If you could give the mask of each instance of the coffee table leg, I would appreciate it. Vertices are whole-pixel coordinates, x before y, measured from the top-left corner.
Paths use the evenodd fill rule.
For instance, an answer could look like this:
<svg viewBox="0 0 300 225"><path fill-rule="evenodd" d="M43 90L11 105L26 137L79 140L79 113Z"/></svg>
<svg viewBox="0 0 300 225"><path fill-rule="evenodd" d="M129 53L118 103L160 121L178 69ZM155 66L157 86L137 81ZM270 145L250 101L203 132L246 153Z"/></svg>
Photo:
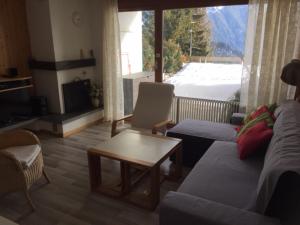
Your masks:
<svg viewBox="0 0 300 225"><path fill-rule="evenodd" d="M131 183L130 168L129 164L125 162L121 162L121 172L122 188L122 194L126 194L130 192Z"/></svg>
<svg viewBox="0 0 300 225"><path fill-rule="evenodd" d="M155 208L159 202L160 198L160 166L154 166L150 171L151 186L150 203L150 207L151 209L155 209Z"/></svg>
<svg viewBox="0 0 300 225"><path fill-rule="evenodd" d="M90 153L88 153L88 163L89 167L90 185L91 191L95 191L101 184L102 183L101 172L101 160L100 156L94 155Z"/></svg>
<svg viewBox="0 0 300 225"><path fill-rule="evenodd" d="M181 144L177 147L176 152L176 156L175 171L175 178L179 179L182 175L182 146Z"/></svg>

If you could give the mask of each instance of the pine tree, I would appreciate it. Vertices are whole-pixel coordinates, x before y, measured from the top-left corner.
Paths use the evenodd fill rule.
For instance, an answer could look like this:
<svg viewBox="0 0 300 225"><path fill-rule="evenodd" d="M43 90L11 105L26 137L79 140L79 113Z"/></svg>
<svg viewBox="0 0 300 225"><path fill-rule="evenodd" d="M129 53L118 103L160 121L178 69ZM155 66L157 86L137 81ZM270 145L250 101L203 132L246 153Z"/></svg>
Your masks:
<svg viewBox="0 0 300 225"><path fill-rule="evenodd" d="M193 15L191 31L192 29L192 55L195 56L207 56L211 51L211 28L205 8L198 8L193 10Z"/></svg>
<svg viewBox="0 0 300 225"><path fill-rule="evenodd" d="M180 45L181 48L184 55L190 55L191 38L192 36L192 56L207 56L210 51L210 26L206 12L206 8L198 8L196 9L183 9L171 10L165 11L164 16L164 36L165 40L171 39Z"/></svg>
<svg viewBox="0 0 300 225"><path fill-rule="evenodd" d="M182 65L181 58L183 57L178 57L179 54L186 57L190 55L190 48L192 44L192 56L207 56L211 50L210 44L211 37L210 26L205 8L198 8L196 9L184 9L168 10L164 12L164 36L163 41L164 45L164 71L170 73L178 71L178 66ZM148 11L143 13L143 35L144 69L148 69L154 66L154 14Z"/></svg>
<svg viewBox="0 0 300 225"><path fill-rule="evenodd" d="M154 16L154 12L152 11L144 11L143 14L142 18L143 26L143 41L143 70L146 71L152 71L154 70L155 60L155 55L154 51L155 45L155 41Z"/></svg>

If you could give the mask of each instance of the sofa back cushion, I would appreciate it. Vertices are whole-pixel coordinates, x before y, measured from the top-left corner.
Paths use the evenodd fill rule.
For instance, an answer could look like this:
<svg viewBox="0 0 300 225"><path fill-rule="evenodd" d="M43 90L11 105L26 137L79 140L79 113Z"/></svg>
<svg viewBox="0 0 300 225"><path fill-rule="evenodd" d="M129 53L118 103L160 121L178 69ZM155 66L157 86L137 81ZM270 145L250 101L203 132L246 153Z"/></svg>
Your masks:
<svg viewBox="0 0 300 225"><path fill-rule="evenodd" d="M271 200L279 180L281 176L287 172L293 172L300 175L300 103L293 101L287 101L280 106L280 113L279 113L273 128L273 136L265 156L264 165L263 169L261 173L257 189L257 199L256 203L258 212L262 213L266 213L268 207L272 208L272 202ZM284 198L284 192L280 195ZM299 182L295 182L296 186Z"/></svg>

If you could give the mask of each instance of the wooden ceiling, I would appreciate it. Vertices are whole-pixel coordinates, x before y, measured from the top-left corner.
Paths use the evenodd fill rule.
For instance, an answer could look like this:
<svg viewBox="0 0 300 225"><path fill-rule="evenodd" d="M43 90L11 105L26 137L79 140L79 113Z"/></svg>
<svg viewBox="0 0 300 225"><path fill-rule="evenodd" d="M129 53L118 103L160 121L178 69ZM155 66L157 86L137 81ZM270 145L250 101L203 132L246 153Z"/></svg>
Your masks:
<svg viewBox="0 0 300 225"><path fill-rule="evenodd" d="M119 10L120 11L126 11L147 10L153 10L158 9L162 10L167 9L188 8L203 7L222 6L229 5L235 5L248 4L249 0L118 0Z"/></svg>

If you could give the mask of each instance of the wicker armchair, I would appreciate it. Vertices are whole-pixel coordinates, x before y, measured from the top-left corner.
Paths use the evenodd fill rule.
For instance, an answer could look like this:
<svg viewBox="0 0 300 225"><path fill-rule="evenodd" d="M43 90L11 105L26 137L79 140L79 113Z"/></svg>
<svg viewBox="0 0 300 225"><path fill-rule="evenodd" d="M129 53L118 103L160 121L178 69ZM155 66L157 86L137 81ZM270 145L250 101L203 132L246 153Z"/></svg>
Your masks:
<svg viewBox="0 0 300 225"><path fill-rule="evenodd" d="M28 192L31 185L44 175L48 183L50 183L50 180L45 172L44 167L42 152L39 153L31 164L28 168L24 168L20 161L16 159L13 155L5 151L5 149L16 146L40 145L39 139L32 133L28 131L22 130L15 131L11 131L0 134L0 181L2 181L0 187L0 193L5 193L19 191L23 191L32 209L32 210L36 210L31 199Z"/></svg>

